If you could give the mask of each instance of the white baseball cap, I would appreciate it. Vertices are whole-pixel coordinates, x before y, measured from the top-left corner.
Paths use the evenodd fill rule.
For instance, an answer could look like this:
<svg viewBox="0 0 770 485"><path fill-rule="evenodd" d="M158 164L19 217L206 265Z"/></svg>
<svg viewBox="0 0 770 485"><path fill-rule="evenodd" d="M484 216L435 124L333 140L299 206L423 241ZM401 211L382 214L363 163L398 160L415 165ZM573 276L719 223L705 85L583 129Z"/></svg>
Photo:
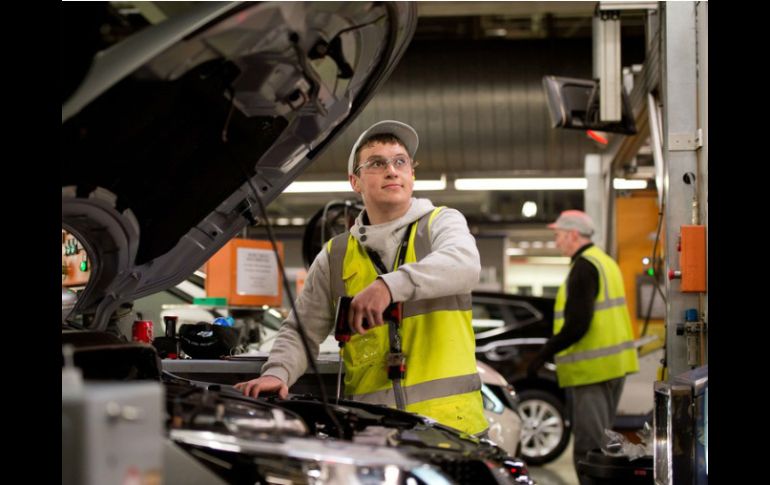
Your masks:
<svg viewBox="0 0 770 485"><path fill-rule="evenodd" d="M565 210L560 215L555 222L548 225L549 228L567 230L577 230L580 235L587 236L591 236L595 231L595 227L593 221L585 212L577 210Z"/></svg>
<svg viewBox="0 0 770 485"><path fill-rule="evenodd" d="M353 175L356 164L356 151L363 142L374 135L383 134L391 134L400 140L413 160L419 143L419 139L416 131L410 126L404 123L393 120L384 120L374 124L362 133L354 144L350 153L348 165L348 174Z"/></svg>

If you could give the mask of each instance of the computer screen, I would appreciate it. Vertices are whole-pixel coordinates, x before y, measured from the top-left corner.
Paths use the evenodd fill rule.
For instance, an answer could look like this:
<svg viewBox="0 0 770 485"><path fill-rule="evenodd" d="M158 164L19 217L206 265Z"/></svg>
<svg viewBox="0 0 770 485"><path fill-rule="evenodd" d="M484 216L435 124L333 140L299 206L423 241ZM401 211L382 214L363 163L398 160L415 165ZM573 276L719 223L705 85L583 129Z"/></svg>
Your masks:
<svg viewBox="0 0 770 485"><path fill-rule="evenodd" d="M636 134L637 130L627 93L622 90L622 113L620 121L601 121L599 115L599 94L600 86L597 80L549 76L543 76L543 84L553 128L592 130L614 133L629 134Z"/></svg>

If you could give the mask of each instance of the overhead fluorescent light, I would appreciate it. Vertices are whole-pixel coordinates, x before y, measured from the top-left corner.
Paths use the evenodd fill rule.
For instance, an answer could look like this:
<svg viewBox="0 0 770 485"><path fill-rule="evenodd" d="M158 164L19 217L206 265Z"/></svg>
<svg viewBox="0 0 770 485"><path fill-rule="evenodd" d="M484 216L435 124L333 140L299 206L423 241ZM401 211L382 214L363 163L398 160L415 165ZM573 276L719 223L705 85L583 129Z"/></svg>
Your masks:
<svg viewBox="0 0 770 485"><path fill-rule="evenodd" d="M571 263L571 258L567 257L547 256L538 256L534 257L530 257L527 259L527 263L532 264L555 265L560 265L569 266Z"/></svg>
<svg viewBox="0 0 770 485"><path fill-rule="evenodd" d="M284 191L284 193L318 193L341 192L353 192L349 181L298 181L290 184Z"/></svg>
<svg viewBox="0 0 770 485"><path fill-rule="evenodd" d="M455 190L476 190L480 191L497 190L506 190L510 191L521 190L585 190L587 186L587 182L585 178L460 178L455 180Z"/></svg>
<svg viewBox="0 0 770 485"><path fill-rule="evenodd" d="M641 189L647 189L647 180L635 180L629 179L615 178L613 181L613 185L614 189L618 190Z"/></svg>
<svg viewBox="0 0 770 485"><path fill-rule="evenodd" d="M290 184L284 191L284 193L322 193L345 192L353 192L351 187L349 181L298 181ZM439 180L423 180L417 179L414 183L414 191L431 191L446 190L446 179L443 175Z"/></svg>
<svg viewBox="0 0 770 485"><path fill-rule="evenodd" d="M515 248L511 247L506 249L506 255L511 256L516 256L525 255L526 253L525 249L519 248Z"/></svg>
<svg viewBox="0 0 770 485"><path fill-rule="evenodd" d="M446 182L446 177L442 175L441 179L435 180L424 180L416 179L414 183L414 191L432 191L445 190L447 185Z"/></svg>
<svg viewBox="0 0 770 485"><path fill-rule="evenodd" d="M474 190L482 191L495 190L585 190L587 186L587 179L580 177L573 178L461 178L454 181L454 189L467 191ZM301 181L292 183L283 191L287 193L345 193L353 191L348 181ZM414 191L441 191L447 188L446 176L442 176L439 180L414 180ZM647 182L643 180L614 179L613 183L614 189L643 189L647 187Z"/></svg>
<svg viewBox="0 0 770 485"><path fill-rule="evenodd" d="M455 190L474 191L504 190L508 191L557 190L586 190L588 181L582 177L573 178L459 178L454 181ZM613 187L618 190L639 189L645 189L647 185L647 180L632 180L615 178L613 182Z"/></svg>

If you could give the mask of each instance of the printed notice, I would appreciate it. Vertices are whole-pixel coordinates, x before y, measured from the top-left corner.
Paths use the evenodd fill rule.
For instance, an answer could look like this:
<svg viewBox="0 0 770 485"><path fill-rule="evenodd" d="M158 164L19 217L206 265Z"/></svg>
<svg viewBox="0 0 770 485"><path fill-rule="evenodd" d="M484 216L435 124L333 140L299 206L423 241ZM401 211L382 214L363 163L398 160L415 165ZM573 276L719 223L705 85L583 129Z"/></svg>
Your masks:
<svg viewBox="0 0 770 485"><path fill-rule="evenodd" d="M278 296L278 268L275 255L272 250L238 247L237 252L237 295L245 295Z"/></svg>

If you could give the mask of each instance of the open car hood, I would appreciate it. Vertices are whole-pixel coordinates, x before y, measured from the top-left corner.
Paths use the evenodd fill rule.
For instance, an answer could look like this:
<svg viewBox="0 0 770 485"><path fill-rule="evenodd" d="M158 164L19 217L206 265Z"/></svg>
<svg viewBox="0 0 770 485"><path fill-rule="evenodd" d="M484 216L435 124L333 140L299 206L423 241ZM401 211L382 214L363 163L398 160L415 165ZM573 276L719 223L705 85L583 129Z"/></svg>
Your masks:
<svg viewBox="0 0 770 485"><path fill-rule="evenodd" d="M265 207L282 192L356 116L393 69L413 35L417 19L415 3L369 2L202 3L185 2L173 15L160 22L140 28L90 57L83 75L63 97L61 143L62 199L62 226L79 238L91 260L91 278L73 311L94 313L90 329L106 329L108 318L120 304L164 289L182 281L260 214L257 195Z"/></svg>

